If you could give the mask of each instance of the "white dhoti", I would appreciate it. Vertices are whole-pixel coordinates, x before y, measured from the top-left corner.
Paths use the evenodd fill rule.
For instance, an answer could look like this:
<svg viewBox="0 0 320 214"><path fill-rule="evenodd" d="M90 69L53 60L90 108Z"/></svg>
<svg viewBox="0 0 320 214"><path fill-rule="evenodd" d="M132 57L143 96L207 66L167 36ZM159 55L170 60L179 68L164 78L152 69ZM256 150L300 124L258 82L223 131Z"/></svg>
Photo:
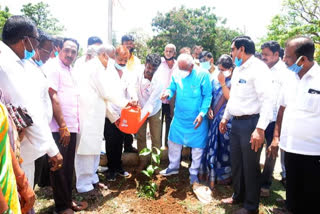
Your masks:
<svg viewBox="0 0 320 214"><path fill-rule="evenodd" d="M168 140L169 154L169 163L170 161L168 168L171 169L178 169L180 168L180 164L182 147L184 147L180 144L177 144L173 142L170 140ZM191 148L192 156L192 161L191 165L189 169L190 175L198 175L199 170L202 156L203 152L203 149L199 148Z"/></svg>
<svg viewBox="0 0 320 214"><path fill-rule="evenodd" d="M93 190L94 188L93 184L95 184L99 182L97 171L99 164L100 159L100 155L82 155L76 154L75 157L75 162L76 182L76 187L78 192L81 193L87 192Z"/></svg>
<svg viewBox="0 0 320 214"><path fill-rule="evenodd" d="M33 161L34 162L26 163L22 162L21 167L23 171L24 171L26 176L28 180L29 185L33 190L34 186L34 182L35 166L35 162Z"/></svg>

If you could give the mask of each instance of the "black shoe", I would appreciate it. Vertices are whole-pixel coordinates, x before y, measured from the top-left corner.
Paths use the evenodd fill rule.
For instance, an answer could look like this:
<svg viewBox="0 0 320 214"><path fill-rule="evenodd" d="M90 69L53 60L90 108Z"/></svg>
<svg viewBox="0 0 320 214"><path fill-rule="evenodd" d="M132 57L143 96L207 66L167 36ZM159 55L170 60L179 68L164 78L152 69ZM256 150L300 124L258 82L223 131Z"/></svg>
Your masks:
<svg viewBox="0 0 320 214"><path fill-rule="evenodd" d="M107 173L106 177L107 181L111 181L111 182L116 180L116 176L115 172L107 172Z"/></svg>
<svg viewBox="0 0 320 214"><path fill-rule="evenodd" d="M124 153L138 153L138 150L137 149L133 147L128 147L130 148L125 148L124 151Z"/></svg>
<svg viewBox="0 0 320 214"><path fill-rule="evenodd" d="M282 178L280 182L281 182L285 189L286 187L286 178Z"/></svg>

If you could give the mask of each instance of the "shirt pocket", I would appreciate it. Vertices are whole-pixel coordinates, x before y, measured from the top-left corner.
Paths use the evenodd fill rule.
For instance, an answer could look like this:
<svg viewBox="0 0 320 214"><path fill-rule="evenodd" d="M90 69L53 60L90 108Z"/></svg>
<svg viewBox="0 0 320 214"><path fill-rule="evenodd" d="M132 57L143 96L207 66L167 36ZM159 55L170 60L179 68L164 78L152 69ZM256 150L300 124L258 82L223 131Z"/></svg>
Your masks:
<svg viewBox="0 0 320 214"><path fill-rule="evenodd" d="M190 93L190 95L188 96L193 97L199 97L201 94L201 90L200 86L195 86L191 85L190 90L191 88Z"/></svg>
<svg viewBox="0 0 320 214"><path fill-rule="evenodd" d="M250 96L250 93L254 93L253 92L249 84L247 83L249 82L243 83L239 83L238 81L237 86L236 88L235 86L236 93L239 97L244 98Z"/></svg>
<svg viewBox="0 0 320 214"><path fill-rule="evenodd" d="M297 104L297 108L300 110L313 113L320 113L320 94L313 94L308 92L304 92L306 93L303 93L302 99L299 100Z"/></svg>

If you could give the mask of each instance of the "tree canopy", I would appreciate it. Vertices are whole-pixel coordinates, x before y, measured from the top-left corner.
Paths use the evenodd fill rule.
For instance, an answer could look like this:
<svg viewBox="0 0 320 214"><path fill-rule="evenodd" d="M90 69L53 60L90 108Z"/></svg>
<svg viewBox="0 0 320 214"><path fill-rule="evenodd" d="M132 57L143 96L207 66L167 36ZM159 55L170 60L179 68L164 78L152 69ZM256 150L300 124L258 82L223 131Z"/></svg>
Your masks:
<svg viewBox="0 0 320 214"><path fill-rule="evenodd" d="M320 0L283 0L283 4L282 13L274 16L271 23L268 27L268 32L266 36L262 41L274 40L279 42L282 47L285 45L286 40L292 37L299 35L305 35L310 37L314 40L316 47L316 57L318 62L320 62Z"/></svg>
<svg viewBox="0 0 320 214"><path fill-rule="evenodd" d="M5 7L3 11L0 5L0 35L2 35L3 25L4 27L4 25L7 20L11 15L9 11L9 8L7 7Z"/></svg>
<svg viewBox="0 0 320 214"><path fill-rule="evenodd" d="M153 31L157 34L148 42L148 46L152 48L153 52L156 52L162 54L166 44L171 43L175 44L177 48L177 51L186 46L191 48L195 45L201 45L206 50L212 52L215 58L219 57L223 53L229 53L232 37L239 35L239 32L223 27L224 22L219 23L220 19L213 13L214 8L206 7L204 6L199 9L188 9L183 6L178 9L175 8L165 14L159 13L157 15L152 21ZM219 28L218 24L223 24Z"/></svg>
<svg viewBox="0 0 320 214"><path fill-rule="evenodd" d="M21 12L25 15L31 18L36 24L39 29L43 30L52 35L59 35L63 30L64 32L64 26L60 24L59 20L56 18L54 18L49 9L49 5L43 2L40 2L35 4L29 3L22 6Z"/></svg>

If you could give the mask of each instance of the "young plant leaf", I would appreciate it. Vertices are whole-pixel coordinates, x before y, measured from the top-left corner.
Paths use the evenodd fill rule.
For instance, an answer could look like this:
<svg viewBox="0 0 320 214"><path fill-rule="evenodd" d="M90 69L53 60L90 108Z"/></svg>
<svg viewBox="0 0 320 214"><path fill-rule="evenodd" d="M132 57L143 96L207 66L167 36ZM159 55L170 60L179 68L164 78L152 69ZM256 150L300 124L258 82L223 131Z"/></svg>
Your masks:
<svg viewBox="0 0 320 214"><path fill-rule="evenodd" d="M147 148L145 148L141 150L139 154L141 156L146 156L150 154L151 152L151 150Z"/></svg>

